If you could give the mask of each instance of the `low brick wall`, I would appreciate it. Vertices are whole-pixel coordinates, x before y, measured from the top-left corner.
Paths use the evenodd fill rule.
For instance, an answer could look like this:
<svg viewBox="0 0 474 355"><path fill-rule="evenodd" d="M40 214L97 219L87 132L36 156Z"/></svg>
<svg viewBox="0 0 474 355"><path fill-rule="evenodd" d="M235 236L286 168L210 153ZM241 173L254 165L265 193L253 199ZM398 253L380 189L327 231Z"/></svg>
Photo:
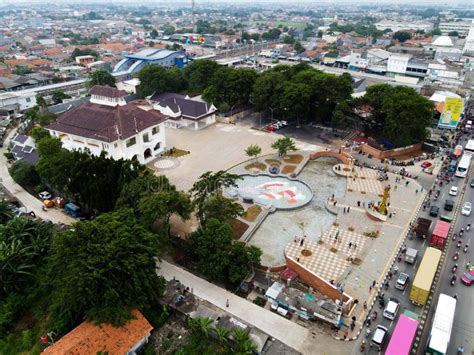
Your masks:
<svg viewBox="0 0 474 355"><path fill-rule="evenodd" d="M304 267L291 259L286 257L287 267L293 270L298 274L300 279L319 292L335 301L341 299L341 294L336 287L325 280L321 278ZM343 299L344 305L343 307L345 315L349 313L353 306L354 299L348 295L344 293L343 295Z"/></svg>
<svg viewBox="0 0 474 355"><path fill-rule="evenodd" d="M380 150L367 144L363 144L361 147L363 152L367 154L371 154L375 159L395 158L403 155L410 154L416 152L421 151L422 147L421 143L413 145L409 146L390 150Z"/></svg>

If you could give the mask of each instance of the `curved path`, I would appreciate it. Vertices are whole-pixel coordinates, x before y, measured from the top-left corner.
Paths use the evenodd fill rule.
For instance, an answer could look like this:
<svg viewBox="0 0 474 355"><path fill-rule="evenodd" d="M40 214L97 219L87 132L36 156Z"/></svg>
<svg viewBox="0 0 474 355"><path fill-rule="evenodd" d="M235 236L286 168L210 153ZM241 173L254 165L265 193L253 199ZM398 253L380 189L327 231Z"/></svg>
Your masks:
<svg viewBox="0 0 474 355"><path fill-rule="evenodd" d="M8 169L10 165L7 163L7 159L4 155L7 151L8 144L16 134L16 129L13 129L8 135L5 140L4 147L0 148L0 182L3 186L5 190L15 197L26 208L28 212L33 211L38 218L56 223L70 224L75 222L75 220L60 210L55 208L50 209L46 212L42 210L43 203L24 189L13 180L9 173Z"/></svg>

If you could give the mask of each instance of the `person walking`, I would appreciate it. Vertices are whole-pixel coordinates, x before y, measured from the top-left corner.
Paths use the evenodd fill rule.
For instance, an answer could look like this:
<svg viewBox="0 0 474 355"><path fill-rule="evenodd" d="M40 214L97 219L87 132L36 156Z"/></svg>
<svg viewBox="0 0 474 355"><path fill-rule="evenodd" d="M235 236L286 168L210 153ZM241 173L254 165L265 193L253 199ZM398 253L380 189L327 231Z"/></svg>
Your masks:
<svg viewBox="0 0 474 355"><path fill-rule="evenodd" d="M227 299L226 302L226 306L228 309L229 305L229 299Z"/></svg>

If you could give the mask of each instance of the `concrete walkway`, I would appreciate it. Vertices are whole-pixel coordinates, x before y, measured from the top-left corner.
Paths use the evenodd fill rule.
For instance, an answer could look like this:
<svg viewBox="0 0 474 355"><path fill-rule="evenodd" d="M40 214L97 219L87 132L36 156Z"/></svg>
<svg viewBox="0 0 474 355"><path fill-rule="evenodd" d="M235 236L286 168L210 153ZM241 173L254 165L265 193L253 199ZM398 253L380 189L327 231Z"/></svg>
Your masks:
<svg viewBox="0 0 474 355"><path fill-rule="evenodd" d="M193 293L197 296L209 302L233 315L258 328L271 336L302 352L302 346L309 335L308 330L276 314L266 310L252 303L198 277L178 267L163 260L159 266L159 273L168 280L173 279L174 276L183 284L193 288ZM229 299L229 307L226 307L226 300Z"/></svg>
<svg viewBox="0 0 474 355"><path fill-rule="evenodd" d="M3 154L7 152L7 148L10 141L16 134L16 130L12 130L5 139L4 147L0 148L0 184L24 206L26 207L28 212L33 211L37 217L45 220L49 220L54 223L59 223L70 224L75 222L75 220L60 210L55 208L51 208L46 212L42 210L43 203L38 199L30 194L14 181L10 175L8 169L10 165L7 163L7 159Z"/></svg>

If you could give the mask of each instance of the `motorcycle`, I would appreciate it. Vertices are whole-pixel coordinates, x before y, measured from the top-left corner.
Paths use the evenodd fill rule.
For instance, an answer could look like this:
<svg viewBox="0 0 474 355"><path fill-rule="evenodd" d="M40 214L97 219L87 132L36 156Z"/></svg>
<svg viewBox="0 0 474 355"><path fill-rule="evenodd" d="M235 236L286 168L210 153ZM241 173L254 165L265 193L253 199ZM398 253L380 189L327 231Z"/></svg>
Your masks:
<svg viewBox="0 0 474 355"><path fill-rule="evenodd" d="M459 258L459 252L457 251L454 255L453 257L453 261L457 261Z"/></svg>
<svg viewBox="0 0 474 355"><path fill-rule="evenodd" d="M462 242L463 241L459 240L456 246L458 249L461 247L462 243Z"/></svg>
<svg viewBox="0 0 474 355"><path fill-rule="evenodd" d="M468 247L470 245L466 244L463 249L463 252L466 253L467 253Z"/></svg>
<svg viewBox="0 0 474 355"><path fill-rule="evenodd" d="M371 331L371 329L369 328L367 328L365 337L368 338L369 338Z"/></svg>
<svg viewBox="0 0 474 355"><path fill-rule="evenodd" d="M466 229L466 231L469 231L471 224L467 224Z"/></svg>
<svg viewBox="0 0 474 355"><path fill-rule="evenodd" d="M374 321L377 319L377 313L378 312L374 311L371 316L371 320Z"/></svg>
<svg viewBox="0 0 474 355"><path fill-rule="evenodd" d="M453 285L454 287L457 278L455 277L457 276L453 275L450 282L452 287Z"/></svg>
<svg viewBox="0 0 474 355"><path fill-rule="evenodd" d="M360 351L363 352L364 352L366 348L366 344L365 340L363 340L360 345Z"/></svg>
<svg viewBox="0 0 474 355"><path fill-rule="evenodd" d="M453 233L452 240L455 241L457 236L457 234L455 233Z"/></svg>
<svg viewBox="0 0 474 355"><path fill-rule="evenodd" d="M458 268L458 266L459 265L455 264L452 269L452 273L455 274Z"/></svg>

